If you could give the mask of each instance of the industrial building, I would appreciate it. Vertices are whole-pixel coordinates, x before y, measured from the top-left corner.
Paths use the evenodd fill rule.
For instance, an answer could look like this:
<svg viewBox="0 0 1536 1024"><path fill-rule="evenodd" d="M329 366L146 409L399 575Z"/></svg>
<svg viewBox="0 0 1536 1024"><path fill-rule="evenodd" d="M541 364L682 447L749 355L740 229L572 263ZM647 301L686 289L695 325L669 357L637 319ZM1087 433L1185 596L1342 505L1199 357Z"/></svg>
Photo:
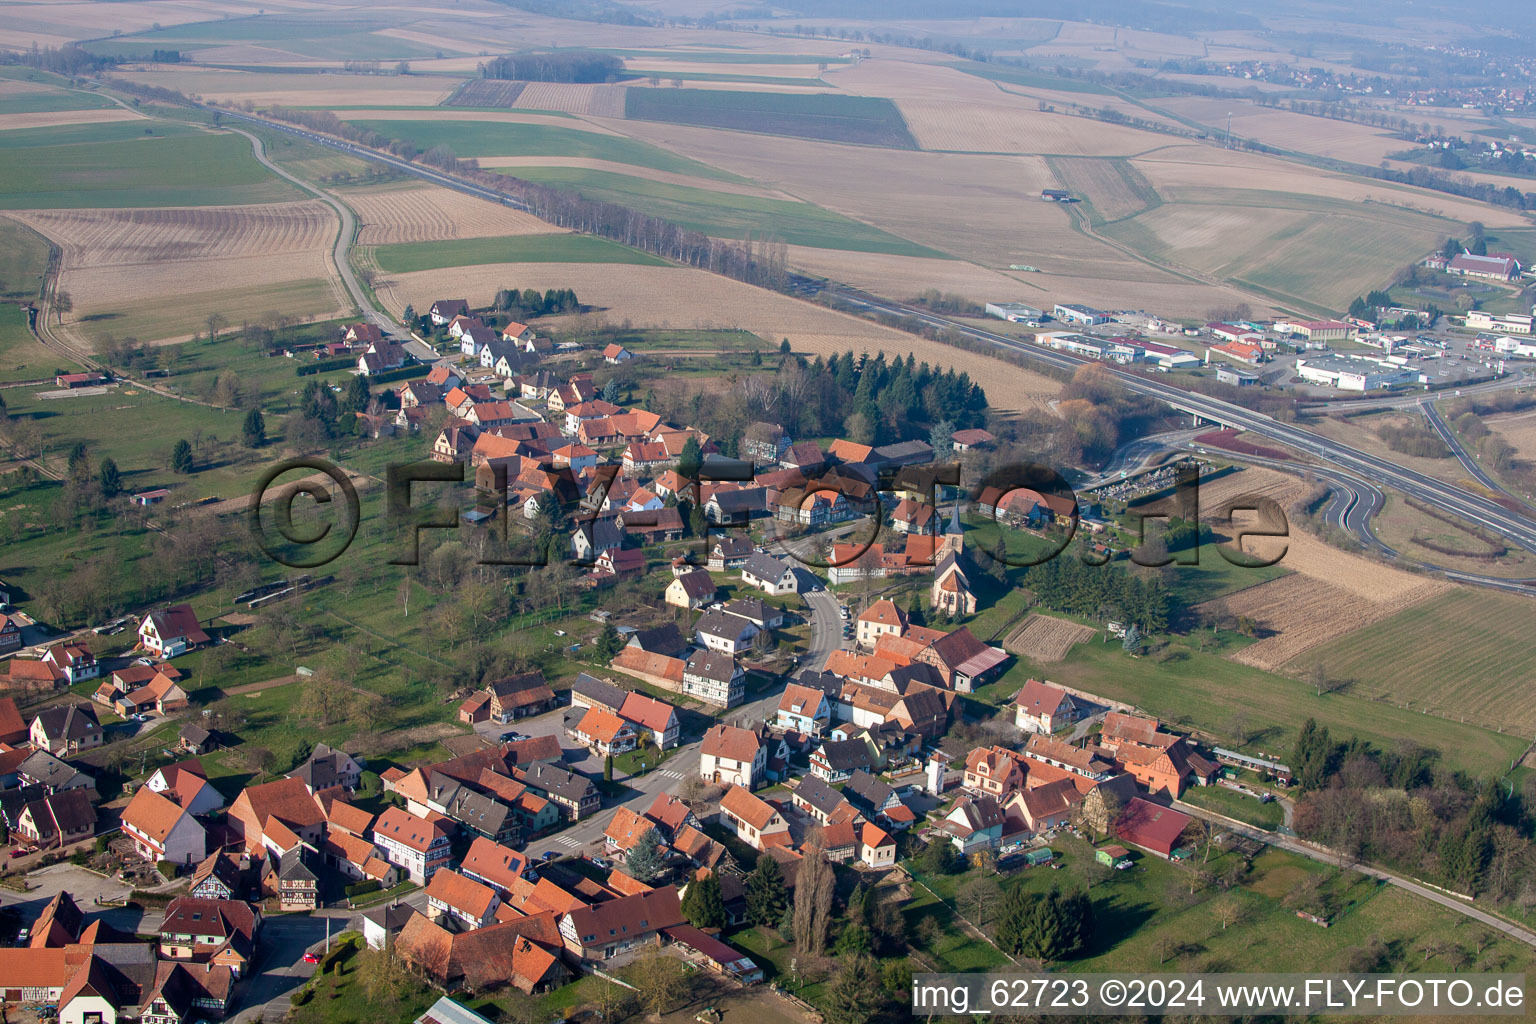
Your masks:
<svg viewBox="0 0 1536 1024"><path fill-rule="evenodd" d="M1342 390L1365 392L1401 383L1419 380L1419 371L1406 366L1376 359L1324 356L1297 359L1296 373L1309 383L1332 387Z"/></svg>
<svg viewBox="0 0 1536 1024"><path fill-rule="evenodd" d="M1026 304L1013 302L1001 302L999 303L987 303L984 308L986 314L1010 322L1016 322L1041 321L1045 315L1043 310Z"/></svg>

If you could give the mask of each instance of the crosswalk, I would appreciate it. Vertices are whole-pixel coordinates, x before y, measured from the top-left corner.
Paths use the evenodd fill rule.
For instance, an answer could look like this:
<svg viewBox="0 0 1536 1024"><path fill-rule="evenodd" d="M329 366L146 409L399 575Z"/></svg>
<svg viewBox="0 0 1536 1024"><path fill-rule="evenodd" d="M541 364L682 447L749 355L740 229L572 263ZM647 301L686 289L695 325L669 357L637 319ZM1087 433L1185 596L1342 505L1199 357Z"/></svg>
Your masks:
<svg viewBox="0 0 1536 1024"><path fill-rule="evenodd" d="M660 769L655 773L664 777L674 779L681 780L686 777L683 773L669 769Z"/></svg>
<svg viewBox="0 0 1536 1024"><path fill-rule="evenodd" d="M570 836L555 836L553 841L559 845L571 848L575 848L581 845L580 841L571 837Z"/></svg>

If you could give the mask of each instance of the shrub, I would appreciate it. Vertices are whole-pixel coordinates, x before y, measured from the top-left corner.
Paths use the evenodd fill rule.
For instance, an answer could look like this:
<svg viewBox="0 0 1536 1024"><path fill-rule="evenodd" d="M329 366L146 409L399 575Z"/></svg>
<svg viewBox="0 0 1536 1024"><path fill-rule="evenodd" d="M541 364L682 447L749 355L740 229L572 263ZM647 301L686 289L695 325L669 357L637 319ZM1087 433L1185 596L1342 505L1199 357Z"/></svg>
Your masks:
<svg viewBox="0 0 1536 1024"><path fill-rule="evenodd" d="M174 863L167 861L159 861L156 866L157 870L162 876L168 880L174 879L177 874L177 867Z"/></svg>
<svg viewBox="0 0 1536 1024"><path fill-rule="evenodd" d="M380 883L376 880L370 879L346 886L344 890L346 896L350 898L360 895L377 891L380 889Z"/></svg>

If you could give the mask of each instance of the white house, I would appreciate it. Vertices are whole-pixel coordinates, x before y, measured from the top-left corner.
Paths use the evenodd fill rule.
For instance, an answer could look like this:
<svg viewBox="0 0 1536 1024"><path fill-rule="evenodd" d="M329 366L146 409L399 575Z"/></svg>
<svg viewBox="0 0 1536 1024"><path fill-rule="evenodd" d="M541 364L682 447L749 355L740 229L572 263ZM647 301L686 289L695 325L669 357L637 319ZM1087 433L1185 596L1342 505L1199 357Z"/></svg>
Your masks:
<svg viewBox="0 0 1536 1024"><path fill-rule="evenodd" d="M389 862L405 870L410 879L420 885L427 883L437 870L448 865L451 858L450 842L447 833L437 828L435 824L412 814L400 807L389 807L380 815L373 828L372 839Z"/></svg>
<svg viewBox="0 0 1536 1024"><path fill-rule="evenodd" d="M700 776L708 783L736 786L749 790L756 788L765 778L767 763L767 746L759 735L752 730L718 723L706 732L701 745Z"/></svg>
<svg viewBox="0 0 1536 1024"><path fill-rule="evenodd" d="M709 610L695 623L695 638L699 644L709 649L731 655L742 653L751 648L755 638L761 630L747 619L718 610Z"/></svg>
<svg viewBox="0 0 1536 1024"><path fill-rule="evenodd" d="M799 588L798 580L794 570L790 564L765 553L759 552L749 557L741 570L741 578L744 584L758 588L771 595L797 593Z"/></svg>
<svg viewBox="0 0 1536 1024"><path fill-rule="evenodd" d="M133 842L137 853L146 859L188 865L202 861L207 855L205 829L191 811L165 796L145 786L140 788L124 810L121 818L123 831Z"/></svg>

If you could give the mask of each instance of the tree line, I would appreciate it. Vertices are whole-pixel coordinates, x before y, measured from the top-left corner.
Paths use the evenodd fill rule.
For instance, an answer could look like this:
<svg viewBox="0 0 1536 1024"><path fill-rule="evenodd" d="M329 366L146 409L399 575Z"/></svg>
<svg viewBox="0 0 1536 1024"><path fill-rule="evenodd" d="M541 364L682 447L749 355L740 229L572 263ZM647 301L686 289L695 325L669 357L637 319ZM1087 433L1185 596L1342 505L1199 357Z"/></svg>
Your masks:
<svg viewBox="0 0 1536 1024"><path fill-rule="evenodd" d="M1309 718L1301 727L1290 760L1302 793L1294 817L1296 832L1334 848L1347 857L1378 862L1476 896L1518 905L1525 913L1536 908L1536 860L1529 837L1536 823L1536 785L1528 779L1518 796L1496 779L1474 779L1444 767L1437 751L1404 741L1386 751L1352 735L1345 741L1334 740L1326 727Z"/></svg>
<svg viewBox="0 0 1536 1024"><path fill-rule="evenodd" d="M624 63L620 58L605 54L587 53L535 53L506 55L492 59L479 66L482 76L487 79L571 83L605 83L624 76Z"/></svg>
<svg viewBox="0 0 1536 1024"><path fill-rule="evenodd" d="M1137 626L1144 634L1166 631L1177 602L1157 576L1143 578L1117 565L1088 565L1069 551L1058 556L1040 564L1024 568L1017 579L1018 584L1030 590L1041 604L1054 610L1104 621L1115 619Z"/></svg>

